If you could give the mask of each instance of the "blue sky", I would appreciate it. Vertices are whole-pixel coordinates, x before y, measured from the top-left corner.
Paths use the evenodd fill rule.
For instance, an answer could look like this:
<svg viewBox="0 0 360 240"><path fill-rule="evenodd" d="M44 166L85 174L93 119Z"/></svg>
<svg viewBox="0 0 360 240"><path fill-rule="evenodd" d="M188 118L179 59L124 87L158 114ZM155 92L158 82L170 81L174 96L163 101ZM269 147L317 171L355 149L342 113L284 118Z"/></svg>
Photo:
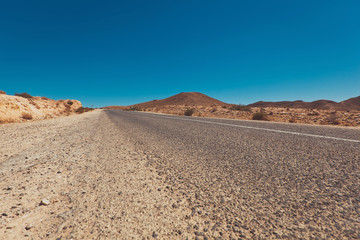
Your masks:
<svg viewBox="0 0 360 240"><path fill-rule="evenodd" d="M125 105L167 97L183 91L198 91L226 102L246 104L261 100L270 101L302 99L308 101L323 99L339 101L360 95L360 1L311 0L287 1L259 1L215 1L209 0L155 1L90 1L63 0L45 1L13 1L2 1L0 9L0 89L12 94L16 92L27 92L35 96L45 96L56 99L78 99L86 106Z"/></svg>

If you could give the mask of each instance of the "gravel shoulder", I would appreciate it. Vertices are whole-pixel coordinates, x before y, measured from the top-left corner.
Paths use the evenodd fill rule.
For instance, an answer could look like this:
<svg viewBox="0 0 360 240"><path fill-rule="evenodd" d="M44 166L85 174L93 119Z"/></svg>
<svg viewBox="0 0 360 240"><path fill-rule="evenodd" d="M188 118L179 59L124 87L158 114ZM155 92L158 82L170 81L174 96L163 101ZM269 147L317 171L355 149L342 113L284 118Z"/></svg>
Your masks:
<svg viewBox="0 0 360 240"><path fill-rule="evenodd" d="M185 222L189 210L182 207L176 202L170 187L165 184L164 177L159 175L155 169L148 165L148 159L146 155L136 152L133 146L129 145L103 111L98 110L90 113L36 122L0 126L0 203L0 239L9 239L138 239L154 237L161 239L175 238L181 234L181 238L186 238Z"/></svg>

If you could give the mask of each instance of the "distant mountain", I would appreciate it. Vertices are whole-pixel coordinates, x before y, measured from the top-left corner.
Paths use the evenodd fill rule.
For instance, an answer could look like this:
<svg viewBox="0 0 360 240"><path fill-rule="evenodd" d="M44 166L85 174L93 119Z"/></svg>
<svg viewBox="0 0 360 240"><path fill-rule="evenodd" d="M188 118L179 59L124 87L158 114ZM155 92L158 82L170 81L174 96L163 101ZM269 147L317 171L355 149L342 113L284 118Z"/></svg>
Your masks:
<svg viewBox="0 0 360 240"><path fill-rule="evenodd" d="M198 106L208 106L229 105L225 103L201 93L197 92L183 92L170 97L160 100L155 100L147 102L136 104L131 106L134 106L142 108L153 108L168 105L177 105Z"/></svg>
<svg viewBox="0 0 360 240"><path fill-rule="evenodd" d="M340 102L340 103L329 100L319 100L311 102L305 102L300 100L294 101L267 102L261 101L251 104L247 106L254 107L266 107L295 108L308 109L331 110L337 110L341 111L354 110L360 110L360 95L359 97L351 98L347 100Z"/></svg>
<svg viewBox="0 0 360 240"><path fill-rule="evenodd" d="M351 98L347 100L340 102L339 104L349 107L353 108L355 110L360 110L360 96L352 98Z"/></svg>

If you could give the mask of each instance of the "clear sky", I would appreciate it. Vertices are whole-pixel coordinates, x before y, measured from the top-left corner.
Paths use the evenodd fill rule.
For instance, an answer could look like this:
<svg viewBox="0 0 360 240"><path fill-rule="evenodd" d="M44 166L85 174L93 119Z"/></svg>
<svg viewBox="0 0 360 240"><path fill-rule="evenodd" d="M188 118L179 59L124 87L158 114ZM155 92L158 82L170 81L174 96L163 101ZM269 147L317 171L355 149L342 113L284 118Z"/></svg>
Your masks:
<svg viewBox="0 0 360 240"><path fill-rule="evenodd" d="M339 101L360 95L360 0L300 0L296 1L260 0L251 1L231 0L185 0L177 1L137 0L121 1L63 0L25 1L11 0L0 3L0 89L12 94L16 92L27 92L35 96L45 96L56 99L72 98L82 101L85 106L125 105L163 98L185 91L198 91L226 102L246 104L261 100L270 101L302 99L308 101L323 99Z"/></svg>

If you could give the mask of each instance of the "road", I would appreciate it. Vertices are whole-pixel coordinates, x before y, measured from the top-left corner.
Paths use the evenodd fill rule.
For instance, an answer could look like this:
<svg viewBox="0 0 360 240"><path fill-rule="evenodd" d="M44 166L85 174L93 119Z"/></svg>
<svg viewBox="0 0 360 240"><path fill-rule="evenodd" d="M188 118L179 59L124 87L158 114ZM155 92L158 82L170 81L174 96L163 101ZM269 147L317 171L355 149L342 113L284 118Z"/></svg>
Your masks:
<svg viewBox="0 0 360 240"><path fill-rule="evenodd" d="M21 238L40 239L249 239L360 239L360 158L360 129L249 121L230 120L177 116L115 110L97 110L86 114L42 121L0 126L0 203L0 239L17 239ZM44 198L49 200L50 205L39 204Z"/></svg>
<svg viewBox="0 0 360 240"><path fill-rule="evenodd" d="M233 232L234 237L291 238L359 238L360 216L359 208L360 184L360 130L340 128L250 121L226 120L162 115L137 112L107 111L108 115L140 150L151 156L155 156L154 165L166 176L169 184L190 196L189 205L195 215L199 214L222 227L222 233L231 236L228 232ZM202 229L212 229L215 225L209 226L200 223Z"/></svg>

